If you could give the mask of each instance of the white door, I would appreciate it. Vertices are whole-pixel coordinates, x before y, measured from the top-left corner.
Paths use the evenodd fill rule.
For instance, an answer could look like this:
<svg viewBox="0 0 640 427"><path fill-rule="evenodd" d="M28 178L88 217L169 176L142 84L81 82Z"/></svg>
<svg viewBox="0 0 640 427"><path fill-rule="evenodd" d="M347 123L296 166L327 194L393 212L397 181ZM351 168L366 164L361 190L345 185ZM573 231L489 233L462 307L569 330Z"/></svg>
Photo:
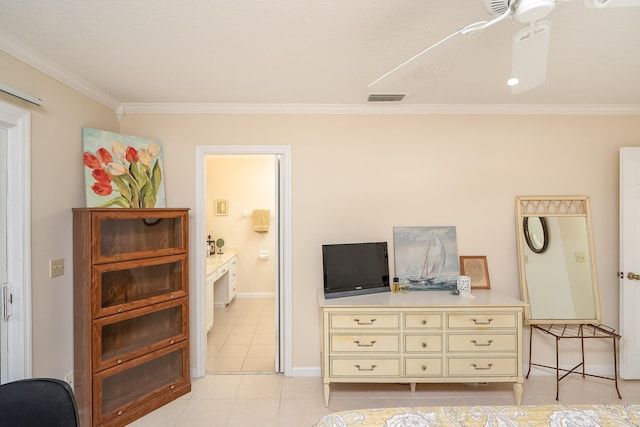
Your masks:
<svg viewBox="0 0 640 427"><path fill-rule="evenodd" d="M5 298L0 309L0 383L6 382L31 376L31 348L30 243L30 174L29 170L30 158L30 115L28 111L0 101L0 163L1 185L0 196L1 203L0 226L0 276L1 285L0 298L4 293Z"/></svg>
<svg viewBox="0 0 640 427"><path fill-rule="evenodd" d="M640 379L640 317L638 313L640 305L640 147L625 147L620 149L620 273L620 332L622 337L620 343L620 365L619 376L624 379Z"/></svg>
<svg viewBox="0 0 640 427"><path fill-rule="evenodd" d="M8 288L8 277L7 270L8 266L7 257L7 190L7 132L5 128L0 128L0 198L3 202L0 205L0 301L0 383L7 383L8 369L8 343L7 339L8 335L7 331L8 323L7 311L8 307L3 299L3 291L5 299Z"/></svg>

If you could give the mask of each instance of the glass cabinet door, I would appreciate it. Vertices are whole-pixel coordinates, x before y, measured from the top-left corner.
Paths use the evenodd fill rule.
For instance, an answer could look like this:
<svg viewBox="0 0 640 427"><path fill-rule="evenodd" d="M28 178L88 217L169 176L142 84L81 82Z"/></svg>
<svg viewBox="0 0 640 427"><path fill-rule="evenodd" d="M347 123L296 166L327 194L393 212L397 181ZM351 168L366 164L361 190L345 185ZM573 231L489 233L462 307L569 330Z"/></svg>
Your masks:
<svg viewBox="0 0 640 427"><path fill-rule="evenodd" d="M187 252L187 211L167 211L155 209L151 210L139 209L133 213L129 212L125 215L117 209L112 209L105 212L96 212L93 217L95 235L93 239L93 263L100 263L129 260L155 256L168 255Z"/></svg>
<svg viewBox="0 0 640 427"><path fill-rule="evenodd" d="M94 338L93 365L95 370L99 371L122 363L127 360L186 339L188 335L188 305L185 297L175 301L171 301L111 316L104 317L94 321Z"/></svg>
<svg viewBox="0 0 640 427"><path fill-rule="evenodd" d="M147 305L182 297L186 295L188 280L187 255L178 255L166 257L153 258L142 261L129 261L117 263L96 265L93 271L93 284L94 288L92 304L94 316L99 317L118 313Z"/></svg>
<svg viewBox="0 0 640 427"><path fill-rule="evenodd" d="M94 394L103 398L94 413L94 424L117 422L116 418L130 419L130 413L134 412L140 403L147 402L164 394L178 391L189 383L187 342L183 342L123 364L114 368L102 371L94 375Z"/></svg>

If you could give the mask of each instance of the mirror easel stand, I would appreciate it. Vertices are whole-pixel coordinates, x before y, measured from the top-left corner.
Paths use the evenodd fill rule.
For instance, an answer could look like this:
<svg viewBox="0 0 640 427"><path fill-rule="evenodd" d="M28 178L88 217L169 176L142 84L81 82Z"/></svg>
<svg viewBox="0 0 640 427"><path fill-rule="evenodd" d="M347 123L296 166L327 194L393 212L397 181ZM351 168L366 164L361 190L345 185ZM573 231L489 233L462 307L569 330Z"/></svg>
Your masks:
<svg viewBox="0 0 640 427"><path fill-rule="evenodd" d="M589 201L587 196L521 196L516 198L516 216L520 279L522 296L528 307L525 311L525 323L531 326L529 353L529 369L525 378L529 377L532 366L554 369L556 373L556 400L559 400L559 382L570 374L613 380L618 397L622 398L618 387L617 374L617 354L616 343L621 337L615 330L601 323L598 289ZM584 339L612 339L614 371L613 378L585 373ZM555 366L532 363L532 353L534 329L555 338ZM581 340L581 362L569 369L559 368L559 344L562 339Z"/></svg>

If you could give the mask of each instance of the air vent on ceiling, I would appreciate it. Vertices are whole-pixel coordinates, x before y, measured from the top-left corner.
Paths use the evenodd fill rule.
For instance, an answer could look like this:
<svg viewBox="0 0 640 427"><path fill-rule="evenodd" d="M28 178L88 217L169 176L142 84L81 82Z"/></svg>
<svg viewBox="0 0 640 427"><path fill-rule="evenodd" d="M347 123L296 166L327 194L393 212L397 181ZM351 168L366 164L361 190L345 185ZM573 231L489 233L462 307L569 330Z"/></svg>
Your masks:
<svg viewBox="0 0 640 427"><path fill-rule="evenodd" d="M368 102L397 102L402 101L405 96L404 94L370 94L368 98Z"/></svg>

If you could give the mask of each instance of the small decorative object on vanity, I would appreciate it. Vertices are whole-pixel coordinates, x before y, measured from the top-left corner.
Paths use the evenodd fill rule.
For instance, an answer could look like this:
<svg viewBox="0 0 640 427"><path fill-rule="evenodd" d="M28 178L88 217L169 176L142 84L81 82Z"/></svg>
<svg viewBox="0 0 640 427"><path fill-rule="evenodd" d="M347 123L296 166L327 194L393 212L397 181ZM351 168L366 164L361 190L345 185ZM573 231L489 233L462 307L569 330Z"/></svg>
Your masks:
<svg viewBox="0 0 640 427"><path fill-rule="evenodd" d="M225 243L224 239L220 238L218 238L215 243L215 247L216 245L218 248L218 254L223 254L223 253L222 249L225 244ZM215 249L214 247L214 251L215 253Z"/></svg>
<svg viewBox="0 0 640 427"><path fill-rule="evenodd" d="M207 256L215 254L215 246L216 240L214 239L213 238L211 234L210 233L207 237L206 244L207 242Z"/></svg>

